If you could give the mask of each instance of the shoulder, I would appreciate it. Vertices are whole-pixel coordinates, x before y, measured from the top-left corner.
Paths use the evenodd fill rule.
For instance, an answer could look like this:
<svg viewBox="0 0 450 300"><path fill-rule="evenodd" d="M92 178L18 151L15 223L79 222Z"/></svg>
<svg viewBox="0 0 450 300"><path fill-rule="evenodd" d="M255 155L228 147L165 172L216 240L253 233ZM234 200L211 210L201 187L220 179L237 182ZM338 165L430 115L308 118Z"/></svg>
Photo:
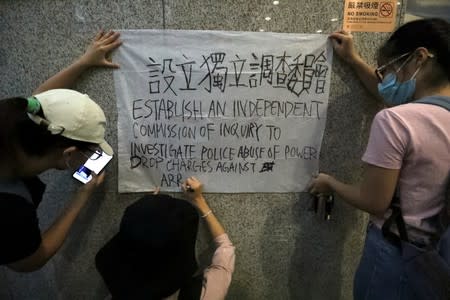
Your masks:
<svg viewBox="0 0 450 300"><path fill-rule="evenodd" d="M371 128L371 135L382 136L401 136L405 138L409 130L408 122L409 117L405 114L403 109L398 110L398 107L391 108L387 108L380 111L375 115Z"/></svg>
<svg viewBox="0 0 450 300"><path fill-rule="evenodd" d="M400 129L403 131L408 131L413 130L419 126L420 127L426 126L430 124L443 121L448 122L448 112L444 109L435 105L416 103L408 103L401 105L384 109L378 112L374 117L373 124L384 129Z"/></svg>
<svg viewBox="0 0 450 300"><path fill-rule="evenodd" d="M8 264L29 256L37 250L41 242L41 238L38 219L34 205L21 196L7 193L0 193L0 235L2 238L2 247L0 247L0 264Z"/></svg>
<svg viewBox="0 0 450 300"><path fill-rule="evenodd" d="M0 191L0 207L3 208L0 212L1 214L5 208L12 208L10 209L19 208L25 208L31 207L29 208L34 208L34 207L30 201L24 197L15 193L3 192Z"/></svg>
<svg viewBox="0 0 450 300"><path fill-rule="evenodd" d="M0 194L7 194L3 197L11 199L14 198L19 202L16 203L24 202L17 199L19 198L25 200L29 203L36 207L38 206L42 199L42 197L45 191L45 184L40 180L38 176L26 178L21 179L5 180L0 180ZM0 200L2 197L0 195Z"/></svg>
<svg viewBox="0 0 450 300"><path fill-rule="evenodd" d="M405 134L423 131L429 131L438 128L445 131L450 130L449 113L445 108L435 105L420 103L409 103L385 109L384 109L377 113L373 121L373 128L389 132L390 131L397 132L395 131L400 131Z"/></svg>
<svg viewBox="0 0 450 300"><path fill-rule="evenodd" d="M419 120L427 121L428 120L432 121L442 119L448 120L448 111L444 108L440 106L426 103L421 103L412 102L385 109L379 112L380 115L385 116L389 116L398 120L400 120L406 123L411 122L415 122ZM417 101L424 101L428 99L432 99L435 97L426 97Z"/></svg>
<svg viewBox="0 0 450 300"><path fill-rule="evenodd" d="M18 195L8 193L0 192L0 222L2 225L23 223L25 222L27 223L31 220L37 220L36 208L30 201L23 197Z"/></svg>
<svg viewBox="0 0 450 300"><path fill-rule="evenodd" d="M400 106L403 106L407 106L406 105L402 105L395 107L387 108L383 109L376 114L374 120L374 122L382 122L396 124L402 124L407 114L405 112L405 108Z"/></svg>

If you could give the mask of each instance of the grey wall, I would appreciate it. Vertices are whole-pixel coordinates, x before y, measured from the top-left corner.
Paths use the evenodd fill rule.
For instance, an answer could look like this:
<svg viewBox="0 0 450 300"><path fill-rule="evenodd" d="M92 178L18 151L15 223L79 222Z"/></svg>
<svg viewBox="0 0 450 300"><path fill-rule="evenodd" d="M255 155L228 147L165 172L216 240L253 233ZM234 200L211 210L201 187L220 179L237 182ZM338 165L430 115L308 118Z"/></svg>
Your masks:
<svg viewBox="0 0 450 300"><path fill-rule="evenodd" d="M0 98L17 95L29 95L35 87L81 54L90 39L99 28L131 29L136 28L198 29L256 31L263 27L266 31L283 32L314 33L320 28L325 34L339 28L340 22L329 22L333 18L342 19L343 0L281 0L278 6L272 5L272 1L240 0L213 1L203 0L137 0L133 1L111 0L81 0L77 1L63 0L1 0L0 5ZM255 194L207 195L210 204L226 228L236 247L237 256L235 273L227 299L351 299L353 275L361 253L367 217L338 199L332 220L327 224L308 211L309 195L302 194ZM137 194L118 195L117 190L117 163L115 160L109 167L105 186L83 211L61 251L40 271L30 274L17 274L0 267L0 299L103 299L108 293L94 267L95 252L116 232L123 209L137 198ZM364 150L372 116L378 109L349 68L335 58L333 70L327 125L322 147L320 167L322 171L329 172L348 182L357 181L361 174L360 158ZM87 93L100 104L107 113L109 124L107 138L117 148L115 97L111 70L96 70L88 71L75 88ZM38 212L42 229L47 228L69 200L68 195L77 187L68 172L50 171L42 176L48 185L47 192ZM365 58L371 59L376 48L387 34L355 34L357 47ZM207 261L211 254L210 241L203 226L199 236L198 250L200 261ZM264 21L264 16L271 16L271 21Z"/></svg>

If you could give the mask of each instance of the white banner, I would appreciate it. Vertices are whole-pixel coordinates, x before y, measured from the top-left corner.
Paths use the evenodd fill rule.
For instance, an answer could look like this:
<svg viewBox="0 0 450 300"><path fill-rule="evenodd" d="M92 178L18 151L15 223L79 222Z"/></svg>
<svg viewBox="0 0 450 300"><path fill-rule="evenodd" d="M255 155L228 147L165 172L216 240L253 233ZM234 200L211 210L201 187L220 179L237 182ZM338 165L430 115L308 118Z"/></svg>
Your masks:
<svg viewBox="0 0 450 300"><path fill-rule="evenodd" d="M121 66L114 74L118 113L118 134L119 192L139 192L148 191L159 185L163 191L178 191L182 181L189 176L195 175L204 183L206 192L234 193L251 192L298 192L304 189L313 172L317 172L320 148L326 121L332 60L332 48L324 34L300 34L249 32L146 30L124 30L120 33L123 44L116 53L114 59Z"/></svg>

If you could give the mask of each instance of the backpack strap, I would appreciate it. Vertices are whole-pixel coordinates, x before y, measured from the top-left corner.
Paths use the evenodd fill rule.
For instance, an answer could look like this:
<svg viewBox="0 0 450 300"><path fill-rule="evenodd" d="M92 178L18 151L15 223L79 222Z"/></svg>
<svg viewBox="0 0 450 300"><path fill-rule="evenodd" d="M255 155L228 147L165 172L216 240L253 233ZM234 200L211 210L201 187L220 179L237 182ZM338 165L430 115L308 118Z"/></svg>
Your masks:
<svg viewBox="0 0 450 300"><path fill-rule="evenodd" d="M396 191L391 202L390 207L392 211L391 215L387 219L384 223L382 227L382 232L384 237L391 242L400 247L402 245L401 241L409 241L405 223L402 214L400 206L400 201ZM434 96L430 97L426 97L413 102L411 103L418 103L435 105L441 107L450 111L450 98L441 96ZM391 229L393 223L396 223L397 229L399 233L399 236L392 232ZM450 187L446 190L450 190ZM446 229L450 231L450 228Z"/></svg>
<svg viewBox="0 0 450 300"><path fill-rule="evenodd" d="M382 233L385 238L397 246L401 247L401 241L409 241L408 235L406 230L406 226L401 211L399 197L394 194L390 207L392 211L391 214L384 223L382 227ZM400 237L391 231L391 226L395 221Z"/></svg>
<svg viewBox="0 0 450 300"><path fill-rule="evenodd" d="M415 103L428 104L439 106L448 110L449 112L450 110L450 98L446 97L436 96L432 96L434 97L426 97L413 102L411 103Z"/></svg>
<svg viewBox="0 0 450 300"><path fill-rule="evenodd" d="M426 97L413 102L411 103L416 103L429 104L439 106L446 109L450 112L450 99L449 97L439 96L433 96L429 97ZM444 219L447 223L446 225L450 225L450 219L449 221L450 213L450 181L449 183L446 190L446 205L447 207L445 212Z"/></svg>

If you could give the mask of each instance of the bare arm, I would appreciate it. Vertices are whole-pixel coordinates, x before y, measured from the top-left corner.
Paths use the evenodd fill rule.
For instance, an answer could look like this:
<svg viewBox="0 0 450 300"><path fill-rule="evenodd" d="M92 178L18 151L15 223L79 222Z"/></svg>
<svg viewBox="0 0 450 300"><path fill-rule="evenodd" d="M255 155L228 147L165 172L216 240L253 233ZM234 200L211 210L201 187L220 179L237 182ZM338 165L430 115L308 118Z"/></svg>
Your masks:
<svg viewBox="0 0 450 300"><path fill-rule="evenodd" d="M383 100L379 95L377 86L378 84L378 79L375 73L375 69L366 63L356 51L354 47L353 40L353 36L345 31L341 31L333 33L329 36L332 42L333 47L338 56L352 67L355 72L357 76L364 85L369 92L379 101Z"/></svg>
<svg viewBox="0 0 450 300"><path fill-rule="evenodd" d="M212 212L208 214L209 211L211 210L203 196L201 196L195 200L198 204L198 207L199 211L202 216L206 215L204 219L211 234L213 238L214 239L221 235L225 233L225 231L223 227L216 217Z"/></svg>
<svg viewBox="0 0 450 300"><path fill-rule="evenodd" d="M235 249L232 243L227 236L223 227L213 213L202 195L202 183L194 177L190 177L182 184L182 188L187 198L197 207L213 238L217 247L214 253L211 264L204 272L203 277L203 283L200 299L225 299L230 285L235 264Z"/></svg>
<svg viewBox="0 0 450 300"><path fill-rule="evenodd" d="M345 184L331 176L323 173L319 174L317 177L313 178L308 188L309 192L314 195L336 193L346 202L355 207L374 215L382 215L388 208L394 194L400 170L382 168L372 165L366 165L362 182L358 185Z"/></svg>
<svg viewBox="0 0 450 300"><path fill-rule="evenodd" d="M51 89L64 88L69 88L73 86L76 81L84 71L93 66L99 66L116 68L120 67L118 65L113 63L107 58L111 51L120 46L121 42L119 39L120 34L116 32L111 31L107 33L100 31L91 43L83 55L70 65L47 80L36 89L32 94L37 94Z"/></svg>
<svg viewBox="0 0 450 300"><path fill-rule="evenodd" d="M211 210L205 199L202 194L202 184L199 180L194 177L190 177L183 183L182 188L184 192L187 197L197 208L205 221L210 232L213 238L214 239L221 235L225 233L225 231L223 227L214 214Z"/></svg>
<svg viewBox="0 0 450 300"><path fill-rule="evenodd" d="M70 229L81 210L87 202L95 187L96 187L102 183L104 178L104 173L101 174L96 176L87 184L80 188L73 198L69 205L65 210L42 236L42 240L38 249L31 255L21 260L8 265L9 268L18 272L30 272L38 270L46 264L62 246L67 236Z"/></svg>

